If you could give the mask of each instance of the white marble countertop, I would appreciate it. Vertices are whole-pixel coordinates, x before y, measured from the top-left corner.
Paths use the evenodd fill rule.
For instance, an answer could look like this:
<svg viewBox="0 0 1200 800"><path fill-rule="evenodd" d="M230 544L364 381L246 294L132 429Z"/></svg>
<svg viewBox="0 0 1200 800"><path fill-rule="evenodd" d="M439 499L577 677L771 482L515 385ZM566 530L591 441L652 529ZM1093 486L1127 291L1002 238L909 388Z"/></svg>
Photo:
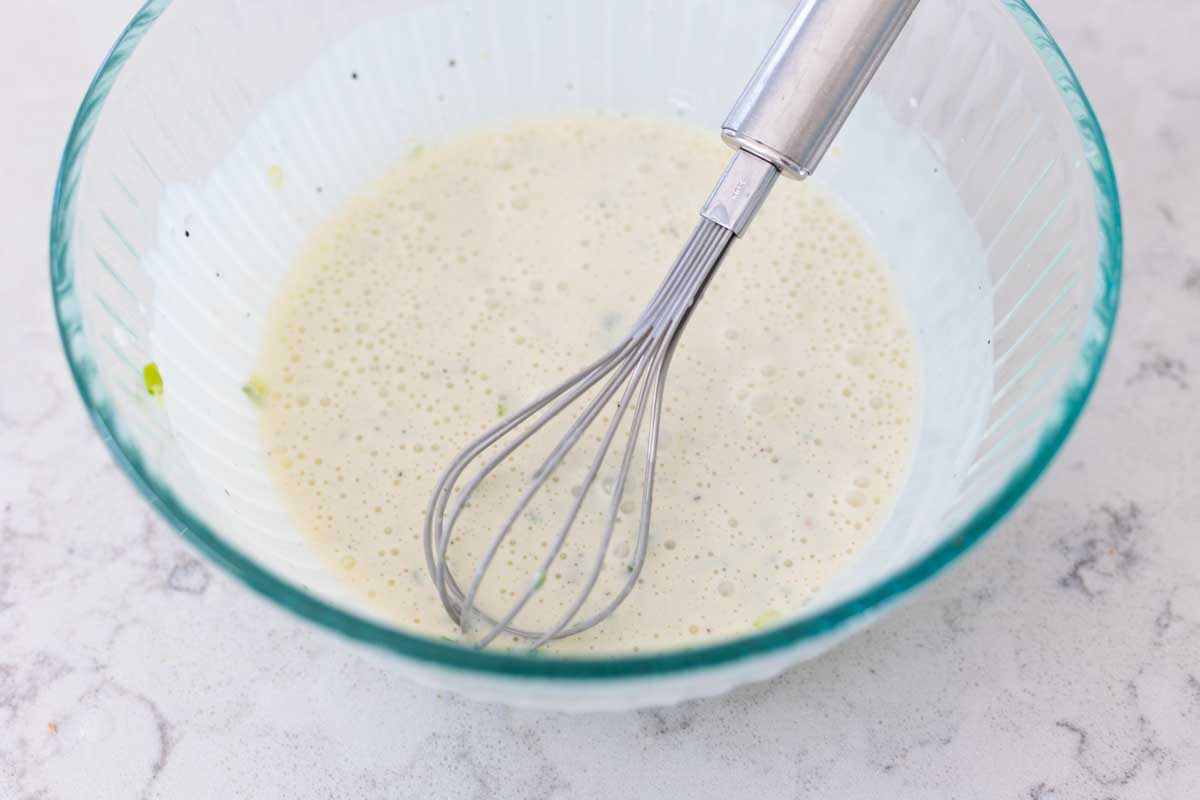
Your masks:
<svg viewBox="0 0 1200 800"><path fill-rule="evenodd" d="M89 78L135 5L134 0L10 0L4 10L13 31L0 57L1 128L0 351L0 798L362 798L385 797L603 798L734 797L1120 799L1200 797L1200 414L1200 228L1200 78L1196 71L1200 5L1184 0L1043 0L1039 5L1094 101L1115 154L1127 226L1126 287L1117 338L1095 398L1065 450L1019 512L918 600L840 648L773 681L714 700L641 713L571 717L479 705L412 686L324 633L270 605L203 561L155 515L116 468L90 426L61 356L49 299L46 246L53 176L69 123Z"/></svg>

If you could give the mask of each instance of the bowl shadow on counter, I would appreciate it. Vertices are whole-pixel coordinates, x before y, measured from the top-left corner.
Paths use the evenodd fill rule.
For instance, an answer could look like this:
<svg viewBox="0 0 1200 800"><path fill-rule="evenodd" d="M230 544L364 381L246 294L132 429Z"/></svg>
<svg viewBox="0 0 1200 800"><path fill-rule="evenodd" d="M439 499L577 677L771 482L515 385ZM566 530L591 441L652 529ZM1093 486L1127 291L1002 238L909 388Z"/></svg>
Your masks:
<svg viewBox="0 0 1200 800"><path fill-rule="evenodd" d="M719 785L727 767L744 776L788 770L791 785L820 786L843 772L866 769L885 773L978 757L979 742L1007 729L1020 749L1024 725L1037 720L1047 741L1068 753L1077 748L1068 723L1059 724L1064 689L1077 698L1079 684L1104 683L1104 671L1094 666L1108 646L1095 636L1096 626L1112 625L1122 585L1131 579L1122 565L1135 563L1146 536L1146 523L1137 502L1124 502L1091 509L1050 498L1042 491L957 567L905 607L823 656L798 665L771 681L741 688L720 697L634 712L575 715L504 709L452 699L472 736L485 740L516 733L528 738L553 763L576 760L581 751L602 770L628 770L631 750L650 773L708 776ZM1078 483L1077 465L1057 471L1069 483ZM1116 559L1114 567L1096 562L1099 555Z"/></svg>

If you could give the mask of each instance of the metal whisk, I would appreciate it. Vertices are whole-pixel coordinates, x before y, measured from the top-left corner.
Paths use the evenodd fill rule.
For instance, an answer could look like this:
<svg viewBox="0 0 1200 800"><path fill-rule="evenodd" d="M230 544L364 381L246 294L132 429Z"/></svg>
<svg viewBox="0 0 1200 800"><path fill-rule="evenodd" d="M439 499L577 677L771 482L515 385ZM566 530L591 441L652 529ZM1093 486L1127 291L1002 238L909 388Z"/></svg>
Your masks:
<svg viewBox="0 0 1200 800"><path fill-rule="evenodd" d="M667 372L679 335L733 240L744 233L780 173L801 179L812 174L919 0L802 0L723 124L723 139L737 150L701 211L701 219L654 296L624 339L607 353L477 438L451 462L433 492L426 515L423 541L428 569L447 612L465 630L483 623L477 645L483 648L504 632L528 641L530 648L589 629L609 617L635 587L647 554L657 446ZM566 517L539 566L516 601L504 613L493 614L477 608L476 599L485 575L512 529L533 498L615 398L615 410ZM580 414L530 477L529 483L487 547L465 591L450 570L446 557L460 516L485 478L552 420L591 391ZM535 631L513 623L541 586L566 541L630 409L632 413L595 559L574 600L551 626ZM647 425L641 508L627 577L612 599L582 619L577 618L595 588L605 562L643 426ZM469 466L482 457L482 467L455 491Z"/></svg>

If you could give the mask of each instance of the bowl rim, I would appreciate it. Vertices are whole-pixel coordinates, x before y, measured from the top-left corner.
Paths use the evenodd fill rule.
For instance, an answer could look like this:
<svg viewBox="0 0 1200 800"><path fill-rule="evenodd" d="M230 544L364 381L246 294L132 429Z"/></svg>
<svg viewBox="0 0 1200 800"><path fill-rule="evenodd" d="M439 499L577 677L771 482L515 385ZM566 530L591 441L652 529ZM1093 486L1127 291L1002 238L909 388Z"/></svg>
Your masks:
<svg viewBox="0 0 1200 800"><path fill-rule="evenodd" d="M123 471L163 518L206 555L253 590L302 617L345 636L432 666L506 678L551 678L594 681L648 677L706 669L782 651L829 635L903 597L972 548L1010 511L1042 475L1076 423L1094 387L1111 340L1122 279L1123 237L1120 207L1112 161L1098 120L1075 74L1058 45L1026 0L997 0L1008 9L1039 54L1075 122L1094 183L1099 229L1098 288L1092 303L1090 325L1077 360L1074 375L1060 397L1061 411L1041 432L1037 446L1000 489L967 520L915 562L817 614L759 632L689 650L596 658L533 656L482 651L411 634L334 607L262 567L212 531L146 468L136 448L118 438L116 412L97 392L97 370L82 333L72 254L76 191L89 139L119 72L148 30L174 0L146 0L116 41L89 86L72 124L56 179L50 229L50 266L52 293L59 332L75 383L95 426Z"/></svg>

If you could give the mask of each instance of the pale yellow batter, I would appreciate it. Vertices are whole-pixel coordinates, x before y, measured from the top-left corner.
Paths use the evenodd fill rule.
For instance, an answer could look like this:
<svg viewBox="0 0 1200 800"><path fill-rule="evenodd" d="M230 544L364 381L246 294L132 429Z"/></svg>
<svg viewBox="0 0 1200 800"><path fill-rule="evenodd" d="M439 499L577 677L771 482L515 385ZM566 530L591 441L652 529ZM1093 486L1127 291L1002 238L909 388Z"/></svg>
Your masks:
<svg viewBox="0 0 1200 800"><path fill-rule="evenodd" d="M317 228L276 302L256 382L264 393L262 429L276 479L296 522L335 571L398 625L432 636L458 637L427 576L420 543L424 512L433 483L450 457L484 429L604 351L636 318L685 240L730 152L711 134L664 121L572 116L527 122L420 148ZM769 625L804 605L881 525L905 476L913 436L917 377L914 337L884 266L856 222L820 186L781 180L746 237L735 244L686 331L669 376L648 559L639 585L611 621L550 647L557 652L608 653L687 646ZM496 611L525 588L594 447L594 436L513 533L481 595L485 607ZM522 622L553 620L591 563L611 482L606 470L564 553ZM452 560L463 581L533 461L557 440L552 434L485 492L461 527ZM597 596L602 599L626 574L641 473L639 460Z"/></svg>

